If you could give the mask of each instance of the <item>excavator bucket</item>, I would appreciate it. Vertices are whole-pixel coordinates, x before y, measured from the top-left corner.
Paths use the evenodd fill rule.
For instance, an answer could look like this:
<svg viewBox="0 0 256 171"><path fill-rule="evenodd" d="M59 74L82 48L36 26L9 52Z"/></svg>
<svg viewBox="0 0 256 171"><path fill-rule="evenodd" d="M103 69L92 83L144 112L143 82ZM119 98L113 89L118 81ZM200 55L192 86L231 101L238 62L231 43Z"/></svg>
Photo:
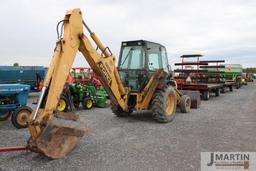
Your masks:
<svg viewBox="0 0 256 171"><path fill-rule="evenodd" d="M49 125L45 127L39 137L35 138L36 139L31 138L29 139L28 144L28 148L32 151L42 154L50 158L55 159L62 158L64 157L74 149L79 142L80 140L88 130L89 129L83 128L77 123L77 122L54 118L54 119Z"/></svg>

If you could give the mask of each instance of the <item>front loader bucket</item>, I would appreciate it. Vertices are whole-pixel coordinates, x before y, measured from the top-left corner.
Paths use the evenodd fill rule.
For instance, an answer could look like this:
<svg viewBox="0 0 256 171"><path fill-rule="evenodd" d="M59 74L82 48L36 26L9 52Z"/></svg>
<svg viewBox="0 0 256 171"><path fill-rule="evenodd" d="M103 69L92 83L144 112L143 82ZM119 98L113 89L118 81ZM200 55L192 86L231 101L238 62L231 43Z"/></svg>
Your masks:
<svg viewBox="0 0 256 171"><path fill-rule="evenodd" d="M64 124L57 121L56 117L53 122L46 127L44 129L40 136L35 139L30 138L28 142L28 148L32 151L43 154L44 155L50 158L55 159L62 158L64 157L74 149L79 142L79 141L88 130L89 129L80 128L72 126L72 127L68 125L71 125L66 123ZM74 125L74 121L71 121L72 123ZM69 122L70 121L65 121L65 122Z"/></svg>

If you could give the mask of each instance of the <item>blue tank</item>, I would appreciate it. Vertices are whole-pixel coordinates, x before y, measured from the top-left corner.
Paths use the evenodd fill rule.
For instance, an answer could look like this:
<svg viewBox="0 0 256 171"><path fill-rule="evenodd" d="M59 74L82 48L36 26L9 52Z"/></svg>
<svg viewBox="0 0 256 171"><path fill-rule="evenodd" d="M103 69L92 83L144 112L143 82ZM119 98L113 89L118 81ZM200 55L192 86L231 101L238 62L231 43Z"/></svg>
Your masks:
<svg viewBox="0 0 256 171"><path fill-rule="evenodd" d="M39 75L41 79L44 79L46 71L45 67L41 66L0 66L0 84L10 84L17 83L30 85L31 89L33 90L37 90L38 86L37 79L37 75Z"/></svg>

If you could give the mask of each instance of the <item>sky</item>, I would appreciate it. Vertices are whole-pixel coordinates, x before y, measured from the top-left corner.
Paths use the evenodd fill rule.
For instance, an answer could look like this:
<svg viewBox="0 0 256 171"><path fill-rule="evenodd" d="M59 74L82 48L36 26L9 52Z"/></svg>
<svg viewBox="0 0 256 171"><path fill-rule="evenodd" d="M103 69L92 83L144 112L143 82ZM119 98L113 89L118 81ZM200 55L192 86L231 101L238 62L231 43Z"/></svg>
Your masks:
<svg viewBox="0 0 256 171"><path fill-rule="evenodd" d="M39 65L48 66L51 59L57 38L56 29L57 22L63 19L66 11L73 8L81 8L84 20L99 37L102 42L112 50L116 57L118 57L121 41L144 39L159 43L167 47L169 63L173 66L174 63L181 61L180 56L184 54L200 53L204 55L203 60L225 59L226 63L239 63L246 67L256 67L256 1L254 0L139 0L53 0L0 0L0 7L1 22L0 27L0 65L11 65L16 62L22 65ZM88 66L82 55L78 55L73 65L76 66Z"/></svg>

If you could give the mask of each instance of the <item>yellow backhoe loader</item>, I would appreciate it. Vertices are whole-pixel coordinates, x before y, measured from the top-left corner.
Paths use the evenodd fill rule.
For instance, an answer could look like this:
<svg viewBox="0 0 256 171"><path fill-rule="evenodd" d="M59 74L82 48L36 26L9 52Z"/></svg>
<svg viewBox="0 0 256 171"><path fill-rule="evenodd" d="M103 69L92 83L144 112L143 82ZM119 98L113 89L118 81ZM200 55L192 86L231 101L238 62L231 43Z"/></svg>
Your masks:
<svg viewBox="0 0 256 171"><path fill-rule="evenodd" d="M165 47L159 44L143 40L122 42L119 60L117 68L115 65L116 59L112 54L109 48L104 46L94 32L91 31L82 18L82 14L80 9L74 9L67 12L64 19L57 24L57 31L60 25L64 31L64 35L58 33L58 41L47 73L37 107L35 111L29 119L28 126L31 136L28 142L28 149L45 155L51 158L60 158L72 151L86 131L86 129L67 124L63 126L62 123L57 123L54 118L57 105L67 77L77 52L81 52L92 69L99 78L108 94L112 104L111 108L114 114L120 117L128 116L134 111L151 110L153 118L157 121L165 123L171 121L174 117L176 110L176 105L179 104L182 112L189 112L191 101L188 95L182 96L175 86L175 82L170 78L168 61ZM84 26L89 33L90 38L85 35L83 31ZM94 45L90 42L94 42Z"/></svg>

